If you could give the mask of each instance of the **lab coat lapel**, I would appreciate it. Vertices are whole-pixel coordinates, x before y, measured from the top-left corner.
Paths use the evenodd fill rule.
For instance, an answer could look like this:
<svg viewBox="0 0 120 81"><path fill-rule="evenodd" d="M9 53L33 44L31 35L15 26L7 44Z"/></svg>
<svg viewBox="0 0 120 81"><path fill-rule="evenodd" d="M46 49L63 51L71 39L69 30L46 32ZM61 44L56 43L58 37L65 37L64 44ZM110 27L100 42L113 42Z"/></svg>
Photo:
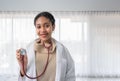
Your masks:
<svg viewBox="0 0 120 81"><path fill-rule="evenodd" d="M61 78L61 60L60 62L61 54L60 56L61 52L60 49L58 45L59 44L55 44L57 45L56 49L57 47L56 54L56 77L55 81L61 81L60 78L61 80L60 76Z"/></svg>
<svg viewBox="0 0 120 81"><path fill-rule="evenodd" d="M65 59L64 61L64 57L62 53L65 53L63 51L63 47L61 46L62 45L57 42L56 43L56 49L57 47L56 52L56 77L55 81L64 81L65 74L64 76L65 73L64 73L66 69L64 65L66 64Z"/></svg>

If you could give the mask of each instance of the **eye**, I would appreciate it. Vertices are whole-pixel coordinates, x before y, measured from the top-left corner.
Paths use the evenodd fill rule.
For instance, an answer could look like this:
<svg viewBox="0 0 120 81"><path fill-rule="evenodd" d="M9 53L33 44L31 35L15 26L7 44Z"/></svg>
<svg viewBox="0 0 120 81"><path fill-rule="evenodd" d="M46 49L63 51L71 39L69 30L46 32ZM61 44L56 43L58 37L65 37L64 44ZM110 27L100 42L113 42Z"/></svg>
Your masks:
<svg viewBox="0 0 120 81"><path fill-rule="evenodd" d="M45 27L48 28L51 26L48 24L46 24Z"/></svg>
<svg viewBox="0 0 120 81"><path fill-rule="evenodd" d="M36 26L37 29L40 29L42 27L40 26Z"/></svg>

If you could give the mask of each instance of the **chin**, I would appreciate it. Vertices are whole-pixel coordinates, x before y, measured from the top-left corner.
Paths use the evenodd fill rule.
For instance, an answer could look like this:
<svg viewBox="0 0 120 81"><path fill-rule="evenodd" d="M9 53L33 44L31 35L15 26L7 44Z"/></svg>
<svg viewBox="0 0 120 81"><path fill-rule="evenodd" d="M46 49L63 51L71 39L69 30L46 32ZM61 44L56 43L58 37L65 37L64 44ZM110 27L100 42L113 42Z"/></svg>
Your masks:
<svg viewBox="0 0 120 81"><path fill-rule="evenodd" d="M49 39L47 38L41 38L42 41L47 41Z"/></svg>
<svg viewBox="0 0 120 81"><path fill-rule="evenodd" d="M44 41L48 41L51 37L47 36L45 37L40 36L40 38L39 36L40 40Z"/></svg>

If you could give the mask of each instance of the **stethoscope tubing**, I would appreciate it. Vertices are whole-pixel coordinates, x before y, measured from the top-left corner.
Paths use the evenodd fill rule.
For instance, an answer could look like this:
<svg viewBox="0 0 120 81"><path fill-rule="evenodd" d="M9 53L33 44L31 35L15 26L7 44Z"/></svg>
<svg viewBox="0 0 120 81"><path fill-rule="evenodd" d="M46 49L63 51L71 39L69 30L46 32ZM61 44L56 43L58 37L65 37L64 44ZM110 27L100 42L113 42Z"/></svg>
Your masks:
<svg viewBox="0 0 120 81"><path fill-rule="evenodd" d="M49 56L50 52L49 54L50 47L53 45L51 43L50 46L46 47L44 43L43 42L43 46L48 50L48 55L45 67L41 74L37 75L39 76L34 77L30 76L27 74L26 73L24 67L24 55L22 55L22 63L23 71L26 77L28 77L30 79L36 79L42 76L45 72L47 68L49 60Z"/></svg>

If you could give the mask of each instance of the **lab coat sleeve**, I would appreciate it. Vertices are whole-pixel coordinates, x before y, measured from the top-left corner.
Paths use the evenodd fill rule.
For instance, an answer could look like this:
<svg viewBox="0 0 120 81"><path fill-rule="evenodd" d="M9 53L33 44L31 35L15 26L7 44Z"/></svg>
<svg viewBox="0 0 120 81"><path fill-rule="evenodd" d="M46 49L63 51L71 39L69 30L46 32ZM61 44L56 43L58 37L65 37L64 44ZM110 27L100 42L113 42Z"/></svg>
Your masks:
<svg viewBox="0 0 120 81"><path fill-rule="evenodd" d="M25 77L23 76L21 76L20 72L20 68L18 66L18 81L25 81Z"/></svg>
<svg viewBox="0 0 120 81"><path fill-rule="evenodd" d="M34 42L35 41L31 42L31 43L27 45L26 49L27 53L28 61L26 74L28 74L30 76L36 76L36 72L35 67L36 69L35 64L35 56L33 48ZM36 81L36 79L32 80L34 79L30 79L25 76L26 75L22 76L20 74L20 67L18 71L19 71L18 81ZM29 54L29 55L28 56L28 54Z"/></svg>
<svg viewBox="0 0 120 81"><path fill-rule="evenodd" d="M20 75L19 74L18 81L25 81L25 77L23 75L23 77Z"/></svg>
<svg viewBox="0 0 120 81"><path fill-rule="evenodd" d="M66 72L65 81L75 81L75 67L74 62L68 50L67 49L66 47L65 49L67 62L67 68Z"/></svg>

